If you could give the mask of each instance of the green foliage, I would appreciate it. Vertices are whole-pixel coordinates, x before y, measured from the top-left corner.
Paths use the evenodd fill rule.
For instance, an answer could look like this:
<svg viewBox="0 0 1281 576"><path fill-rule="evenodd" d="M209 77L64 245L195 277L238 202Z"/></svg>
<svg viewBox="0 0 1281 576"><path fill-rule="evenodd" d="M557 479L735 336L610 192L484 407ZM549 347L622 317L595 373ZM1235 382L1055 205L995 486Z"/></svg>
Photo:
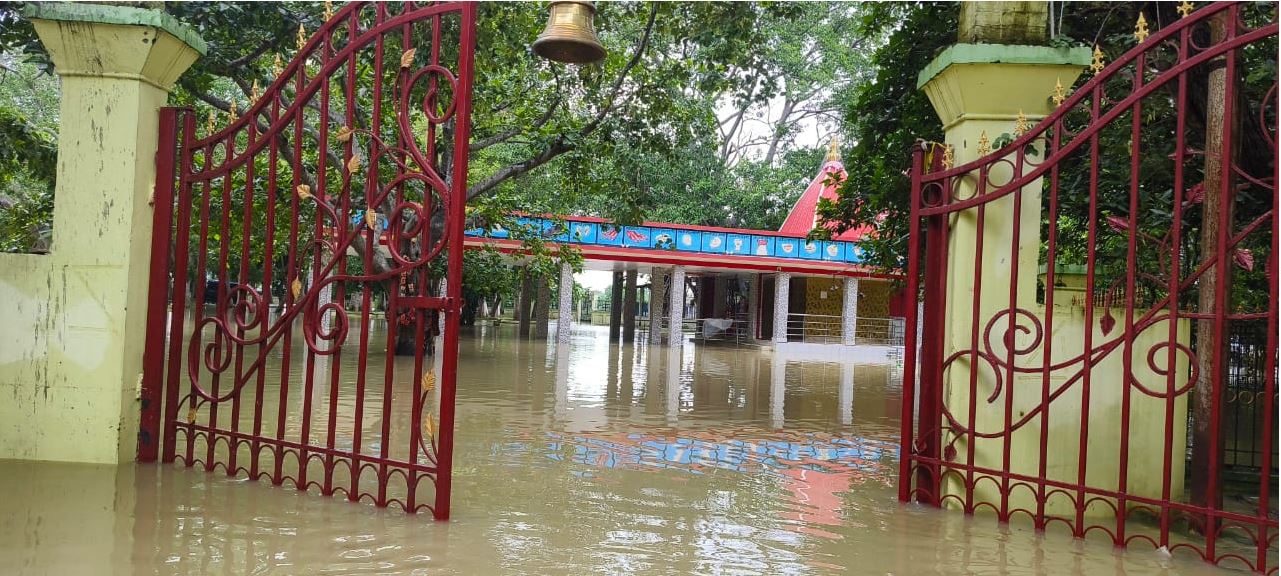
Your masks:
<svg viewBox="0 0 1281 576"><path fill-rule="evenodd" d="M917 139L942 141L942 128L925 94L916 88L917 74L945 47L955 42L959 10L957 3L877 3L869 10L861 24L864 34L876 35L895 25L886 42L872 55L871 62L876 71L875 80L858 88L843 110L847 147L842 153L848 177L841 187L838 202L820 201L818 211L821 218L834 224L837 233L868 223L877 223L877 235L862 242L869 263L887 269L898 269L906 252L910 182L907 174L911 147ZM830 234L824 229L819 229L817 235Z"/></svg>
<svg viewBox="0 0 1281 576"><path fill-rule="evenodd" d="M0 55L0 252L47 251L52 222L53 196L56 168L57 82L50 77L41 74L35 65Z"/></svg>
<svg viewBox="0 0 1281 576"><path fill-rule="evenodd" d="M874 27L896 24L887 41L872 57L877 80L858 89L844 112L850 146L845 154L848 177L837 202L820 202L819 215L838 231L875 221L878 235L862 243L873 264L889 270L901 269L907 246L910 182L910 150L915 140L942 141L941 124L923 92L916 88L917 73L942 49L953 42L958 6L953 3L886 3L873 6L865 24ZM1166 271L1160 253L1168 253L1173 216L1173 154L1176 141L1175 86L1170 86L1143 99L1139 142L1131 141L1132 115L1127 112L1098 133L1098 160L1091 161L1087 147L1067 157L1058 167L1057 264L1083 264L1092 256L1097 263L1100 287L1124 279L1128 261L1142 272L1140 282L1150 294L1158 293ZM1154 27L1179 19L1173 4L1083 2L1066 4L1061 34L1050 42L1055 46L1100 45L1108 62L1136 45L1132 27L1142 9ZM1241 49L1238 65L1243 72L1243 119L1258 119L1267 90L1275 83L1277 70L1275 37ZM1245 120L1240 134L1240 168L1258 178L1275 173L1275 159L1258 122ZM1203 147L1207 67L1188 74L1185 141L1192 150ZM1194 203L1184 205L1182 251L1185 267L1202 259L1199 233L1202 208ZM1246 186L1238 193L1236 229L1270 208L1274 195L1256 186ZM1238 272L1235 299L1240 302L1268 294L1262 265ZM1121 73L1109 80L1102 89L1110 101L1118 100L1131 92L1133 73ZM1203 181L1204 158L1194 153L1184 163L1185 190ZM1241 245L1261 263L1269 249L1267 234L1254 234ZM1069 132L1082 130L1089 121L1088 105L1070 112L1064 122ZM1173 49L1150 56L1147 70L1169 66ZM1048 238L1049 179L1044 180L1042 239ZM1097 191L1095 242L1089 242L1091 187ZM1132 184L1140 189L1138 210L1131 214L1130 192ZM998 135L992 144L998 149L1014 141L1011 135ZM1127 254L1130 237L1139 238L1134 259ZM1139 152L1137 173L1131 166L1133 145ZM1196 42L1206 42L1204 27L1194 31ZM1272 17L1268 7L1258 6L1262 19ZM1090 169L1097 168L1097 183L1091 184ZM1077 83L1090 80L1088 71ZM1107 226L1109 217L1119 224Z"/></svg>

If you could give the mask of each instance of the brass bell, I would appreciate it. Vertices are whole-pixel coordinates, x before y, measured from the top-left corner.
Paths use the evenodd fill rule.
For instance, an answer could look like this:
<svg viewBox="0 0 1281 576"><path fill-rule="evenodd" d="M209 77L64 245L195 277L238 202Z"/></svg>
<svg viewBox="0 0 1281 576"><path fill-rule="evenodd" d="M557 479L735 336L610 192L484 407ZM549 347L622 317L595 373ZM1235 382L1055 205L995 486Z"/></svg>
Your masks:
<svg viewBox="0 0 1281 576"><path fill-rule="evenodd" d="M549 19L545 28L532 45L534 52L545 58L562 63L584 64L597 62L605 58L606 54L594 31L593 20L595 11L593 2L580 0L552 1L549 6Z"/></svg>

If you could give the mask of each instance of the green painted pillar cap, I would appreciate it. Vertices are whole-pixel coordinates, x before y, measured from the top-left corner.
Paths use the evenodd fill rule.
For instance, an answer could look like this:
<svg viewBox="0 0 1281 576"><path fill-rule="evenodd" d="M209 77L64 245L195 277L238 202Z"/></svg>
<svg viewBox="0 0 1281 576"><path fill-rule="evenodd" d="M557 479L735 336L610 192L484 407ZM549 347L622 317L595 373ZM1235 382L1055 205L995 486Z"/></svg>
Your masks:
<svg viewBox="0 0 1281 576"><path fill-rule="evenodd" d="M998 44L975 44L959 43L949 47L932 60L918 75L917 87L921 88L951 65L1000 63L1034 65L1062 65L1085 66L1091 63L1092 53L1088 47L1061 48L1044 46Z"/></svg>
<svg viewBox="0 0 1281 576"><path fill-rule="evenodd" d="M26 18L56 21L67 21L154 27L170 34L190 47L202 56L207 54L207 44L194 30L181 24L173 16L160 11L133 7L84 3L48 2L31 2L24 5L23 14Z"/></svg>

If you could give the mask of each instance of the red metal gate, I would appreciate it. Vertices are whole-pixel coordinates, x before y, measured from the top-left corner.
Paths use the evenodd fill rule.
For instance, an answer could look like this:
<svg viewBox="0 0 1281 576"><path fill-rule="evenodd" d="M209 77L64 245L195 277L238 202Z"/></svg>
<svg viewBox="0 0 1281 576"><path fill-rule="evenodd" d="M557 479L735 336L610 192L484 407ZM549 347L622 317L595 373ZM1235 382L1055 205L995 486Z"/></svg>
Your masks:
<svg viewBox="0 0 1281 576"><path fill-rule="evenodd" d="M414 4L347 4L310 37L298 29L298 54L286 65L276 64L275 79L237 118L233 102L231 124L215 132L212 116L202 138L192 109L162 110L155 221L140 460L174 461L308 490L417 511L425 508L441 519L448 517L473 59L475 5L468 3ZM444 332L435 367L430 352L437 316L444 316Z"/></svg>
<svg viewBox="0 0 1281 576"><path fill-rule="evenodd" d="M909 293L923 295L923 327L907 337L899 498L972 512L988 507L1001 522L1025 514L1038 529L1065 530L1076 537L1105 536L1120 547L1139 540L1173 552L1188 551L1210 562L1276 573L1277 527L1273 430L1277 425L1277 28L1275 3L1217 3L1189 15L1144 39L1104 69L1072 95L1055 94L1058 107L1048 118L977 161L953 168L944 145L923 143L913 154ZM1254 356L1238 369L1257 371L1257 426L1236 426L1225 392L1234 357ZM1249 445L1262 447L1259 466L1234 470L1224 460L1224 441L1228 432L1256 434ZM1247 347L1232 343L1229 329L1251 326L1262 340ZM909 308L907 326L914 328L916 311Z"/></svg>

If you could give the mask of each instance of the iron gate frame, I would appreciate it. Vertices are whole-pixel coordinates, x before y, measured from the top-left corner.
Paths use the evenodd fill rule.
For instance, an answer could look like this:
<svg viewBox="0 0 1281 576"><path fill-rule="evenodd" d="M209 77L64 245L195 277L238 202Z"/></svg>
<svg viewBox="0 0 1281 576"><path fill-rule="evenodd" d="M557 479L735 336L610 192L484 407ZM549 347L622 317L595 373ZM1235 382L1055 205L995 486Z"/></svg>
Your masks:
<svg viewBox="0 0 1281 576"><path fill-rule="evenodd" d="M344 5L308 38L299 26L297 55L277 70L269 88L238 117L221 129L197 138L194 109L166 107L161 110L142 394L142 416L138 460L193 465L281 485L289 481L301 492L317 487L324 496L343 492L351 502L367 498L380 508L396 503L409 514L428 509L436 519L448 519L450 511L463 246L476 30L476 4L468 2L403 3L398 13L384 3L360 2ZM351 450L333 445L339 363L332 363L329 438L313 443L309 433L314 359L340 352L349 332L342 296L344 282L362 282L362 318L369 320L371 282L394 282L398 276L425 288L413 294L389 289L387 309L409 319L414 329L414 373L409 455L402 460L388 454L389 421L384 417L377 455L361 450L362 408L358 399ZM268 154L266 255L261 261L266 298L247 283L255 159ZM286 402L290 386L289 352L298 319L306 353L306 401L300 439L285 435ZM349 96L357 93L355 66L371 49L373 63L372 110L361 125L354 116L361 101L343 101L344 124L332 131L331 86L337 81ZM270 317L276 203L292 211L282 312L273 324ZM216 186L223 188L215 314L203 314L210 199ZM228 222L233 174L244 169L239 284L228 290ZM281 400L274 433L263 431L262 398L267 369L266 354L281 343L284 355L279 382ZM202 186L204 202L198 214L200 250L194 281L202 284L195 303L194 333L187 339L185 321L191 273L186 259L193 239L193 195ZM430 311L444 315L440 376L423 367ZM318 168L303 165L306 113L319 110L317 126ZM256 390L252 433L239 429L241 392L252 385ZM337 195L327 190L326 157L335 144L343 158ZM361 329L357 394L362 401L366 390L365 361L369 341L366 321ZM443 295L429 296L427 265L445 260ZM388 271L368 270L378 242L385 234L391 258ZM361 274L346 273L346 251L358 242L365 244ZM383 376L383 414L390 413L394 369L389 361ZM367 211L355 221L352 200L362 170ZM439 427L433 425L426 397L438 384ZM411 118L419 104L426 142L420 147ZM234 415L229 428L220 427L217 408L228 402ZM220 391L217 378L235 364L231 392ZM434 500L420 502L417 493L425 478L434 484ZM382 125L384 94L394 106L395 124ZM317 458L325 470L323 482L307 479L308 469ZM299 237L300 219L315 219L314 238ZM395 475L405 480L403 500L387 492ZM338 485L335 480L339 463L348 466L350 485ZM338 302L318 301L325 286L337 286ZM366 471L376 473L377 489L370 491L360 485ZM297 477L284 473L284 460L291 454L297 463ZM215 457L217 443L227 440L226 462ZM211 390L200 385L202 369L214 377ZM237 463L237 453L247 445L251 463ZM395 168L391 179L380 178L379 165ZM271 470L259 466L265 452L273 453ZM279 182L282 161L287 166L291 182ZM388 44L401 46L399 59L387 55ZM384 86L386 68L394 68L394 84ZM205 456L195 453L195 440L204 437ZM213 341L203 345L201 333L212 326ZM410 199L410 187L421 185L421 200ZM388 313L389 357L395 328ZM314 173L315 190L304 184L307 171ZM198 407L207 407L204 423L198 423ZM443 58L456 49L452 70ZM180 405L189 407L188 419L179 419ZM457 34L457 45L445 43L445 35ZM303 290L301 280L310 273L310 284ZM418 53L425 39L429 54ZM393 205L381 216L378 207ZM428 27L419 37L416 26Z"/></svg>
<svg viewBox="0 0 1281 576"><path fill-rule="evenodd" d="M1277 573L1276 560L1269 560L1277 542L1277 519L1269 514L1273 447L1271 434L1264 434L1256 504L1249 513L1225 510L1213 501L1205 505L1190 504L1169 493L1171 466L1171 410L1177 396L1189 393L1196 376L1180 391L1173 388L1175 370L1165 369L1168 391L1155 393L1140 386L1126 363L1121 435L1120 487L1090 486L1080 463L1076 482L1051 479L1045 467L1048 440L1044 431L1050 404L1067 386L1050 391L1051 353L1044 352L1044 366L1016 366L1016 357L1027 352L1014 344L1014 332L1025 331L1041 346L1049 346L1051 311L1043 318L1017 306L1014 286L997 285L992 290L1010 290L1009 303L988 320L975 304L972 319L957 320L974 331L972 350L945 351L946 275L949 259L949 217L964 211L976 212L981 231L985 205L1012 196L1017 215L1025 186L1045 176L1050 209L1047 262L1056 263L1058 163L1075 151L1088 150L1091 176L1088 233L1092 247L1102 216L1098 209L1098 133L1132 110L1130 197L1129 217L1107 224L1126 230L1137 230L1139 115L1143 99L1159 88L1177 81L1174 109L1179 113L1174 157L1173 246L1178 247L1182 205L1190 186L1184 179L1184 163L1196 153L1186 144L1183 113L1188 98L1187 75L1193 68L1221 58L1226 66L1225 118L1234 114L1238 51L1250 44L1278 36L1275 10L1271 22L1251 29L1241 17L1242 2L1220 2L1200 9L1140 41L1059 103L1049 116L1002 147L964 165L952 167L945 145L921 142L912 150L910 236L906 266L908 294L923 294L922 323L917 324L917 307L908 307L898 499L942 507L950 499L967 514L988 506L1002 523L1024 512L1039 531L1058 521L1080 539L1096 529L1106 533L1115 545L1125 547L1137 540L1174 552L1189 551L1209 563L1237 562L1257 572ZM1177 295L1214 266L1232 267L1235 247L1250 234L1264 229L1271 232L1266 270L1270 289L1267 311L1226 311L1227 285L1219 281L1215 287L1216 306L1212 312L1188 312L1180 308L1177 296L1158 299L1141 318L1135 301L1137 233L1128 234L1123 331L1103 344L1090 343L1094 305L1085 304L1085 351L1074 359L1083 366L1065 381L1088 390L1091 369L1100 346L1123 347L1128 359L1141 325L1164 313L1170 320L1169 336L1160 354L1171 367L1176 354L1188 354L1195 375L1196 354L1176 341L1174 319L1212 320L1217 341L1223 339L1229 319L1267 322L1264 398L1277 397L1278 234L1281 230L1276 207L1276 175L1256 178L1232 162L1232 122L1224 122L1224 166L1218 186L1222 197L1235 201L1233 179L1241 179L1272 194L1272 210L1250 218L1240 230L1221 209L1216 254L1192 265L1187 278L1171 263L1167 293ZM1130 393L1166 398L1167 417L1164 497L1150 498L1127 493ZM957 357L972 357L971 367L985 361L997 376L997 390L986 402L1004 395L1004 428L991 433L974 430L973 412L983 396L976 396L972 367L969 386L970 425L952 417L944 401L945 373ZM998 469L953 461L942 440L949 431L972 447L975 437L1004 438L1004 465ZM1011 437L1039 411L1041 422L1039 474L1013 473L1009 460ZM1043 374L1041 405L1024 416L1010 414L1015 372ZM948 474L995 479L1001 503L972 501L977 481L958 478L965 497L940 494ZM1276 114L1277 83L1275 79L1255 119L1242 114L1242 122L1255 121L1269 138L1275 171L1277 126L1267 122L1266 111ZM1172 517L1179 513L1201 519L1206 529L1200 544L1189 537L1172 538ZM1216 542L1229 527L1246 533L1255 557L1216 550ZM1158 534L1127 533L1127 516L1136 508L1145 508L1160 520ZM1225 18L1225 38L1200 47L1192 38L1192 30L1215 17ZM1046 514L1046 499L1058 492L1072 499L1077 511L1074 519ZM1177 61L1166 69L1145 68L1149 52L1176 45ZM1106 80L1133 76L1132 91L1104 105ZM1026 486L1036 499L1036 510L1010 507L1009 498L1013 487ZM1113 500L1113 519L1091 523L1084 515L1085 506ZM1074 132L1066 129L1066 116L1081 105L1088 109L1089 125ZM1222 354L1214 354L1212 383L1221 392L1227 363ZM1045 285L1045 308L1053 309L1055 266L1049 265ZM1263 431L1276 427L1276 401L1265 403ZM1002 163L1014 173L1005 183L989 181L992 169ZM1095 256L1088 255L1086 295L1095 293ZM977 303L984 257L977 257L971 286ZM974 181L975 193L965 198L953 197L962 178ZM1215 400L1211 433L1219 438L1222 401ZM1087 425L1083 425L1077 452L1083 460L1088 450ZM995 333L1005 350L981 350L979 342L989 342ZM1041 160L1029 157L1025 147L1044 142ZM1216 489L1219 460L1211 459L1210 490ZM1017 229L1009 259L1018 261ZM1072 362L1055 358L1058 367ZM1149 355L1147 364L1160 371Z"/></svg>

